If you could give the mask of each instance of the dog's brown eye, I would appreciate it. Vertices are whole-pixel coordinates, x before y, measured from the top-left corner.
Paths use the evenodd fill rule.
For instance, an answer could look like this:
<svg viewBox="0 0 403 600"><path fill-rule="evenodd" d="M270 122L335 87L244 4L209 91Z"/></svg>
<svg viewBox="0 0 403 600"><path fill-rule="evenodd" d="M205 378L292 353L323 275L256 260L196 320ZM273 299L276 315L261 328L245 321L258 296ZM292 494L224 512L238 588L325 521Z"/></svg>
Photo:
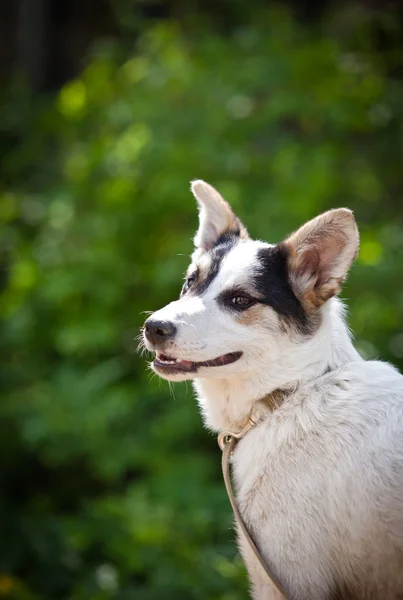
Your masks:
<svg viewBox="0 0 403 600"><path fill-rule="evenodd" d="M182 289L182 293L185 293L192 285L195 282L196 278L196 274L194 274L186 278L185 282Z"/></svg>
<svg viewBox="0 0 403 600"><path fill-rule="evenodd" d="M253 300L245 296L234 296L231 300L232 304L233 304L239 307L246 307L252 304Z"/></svg>
<svg viewBox="0 0 403 600"><path fill-rule="evenodd" d="M225 292L220 295L217 299L222 306L235 311L242 311L248 309L249 307L258 303L258 300L246 294L248 293L243 294L241 290L233 289Z"/></svg>

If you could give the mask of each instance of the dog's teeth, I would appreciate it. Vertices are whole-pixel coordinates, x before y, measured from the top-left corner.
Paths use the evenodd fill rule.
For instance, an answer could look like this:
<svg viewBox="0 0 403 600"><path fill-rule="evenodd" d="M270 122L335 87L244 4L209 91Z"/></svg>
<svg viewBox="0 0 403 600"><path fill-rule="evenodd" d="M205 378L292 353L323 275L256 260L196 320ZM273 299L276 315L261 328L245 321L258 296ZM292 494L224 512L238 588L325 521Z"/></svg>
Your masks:
<svg viewBox="0 0 403 600"><path fill-rule="evenodd" d="M169 359L164 357L160 355L157 355L157 360L162 363L168 365L174 365L177 361L179 359Z"/></svg>

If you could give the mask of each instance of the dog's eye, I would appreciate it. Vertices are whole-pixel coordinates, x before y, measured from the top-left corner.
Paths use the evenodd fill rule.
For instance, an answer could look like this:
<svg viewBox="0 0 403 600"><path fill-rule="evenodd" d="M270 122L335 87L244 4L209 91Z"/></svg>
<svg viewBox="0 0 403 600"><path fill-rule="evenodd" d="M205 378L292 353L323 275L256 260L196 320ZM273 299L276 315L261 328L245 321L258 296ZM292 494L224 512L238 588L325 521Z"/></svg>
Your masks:
<svg viewBox="0 0 403 600"><path fill-rule="evenodd" d="M220 304L225 307L237 311L242 311L258 303L258 300L250 296L244 291L236 289L228 290L221 294L217 299Z"/></svg>
<svg viewBox="0 0 403 600"><path fill-rule="evenodd" d="M196 278L196 274L193 274L186 278L185 282L182 289L182 293L185 293L192 285L195 282Z"/></svg>
<svg viewBox="0 0 403 600"><path fill-rule="evenodd" d="M187 289L193 284L196 279L196 277L197 276L193 275L187 278L185 282L185 285Z"/></svg>
<svg viewBox="0 0 403 600"><path fill-rule="evenodd" d="M250 298L246 296L244 296L238 295L240 296L235 296L231 298L231 303L236 306L240 308L245 308L251 305L254 301Z"/></svg>

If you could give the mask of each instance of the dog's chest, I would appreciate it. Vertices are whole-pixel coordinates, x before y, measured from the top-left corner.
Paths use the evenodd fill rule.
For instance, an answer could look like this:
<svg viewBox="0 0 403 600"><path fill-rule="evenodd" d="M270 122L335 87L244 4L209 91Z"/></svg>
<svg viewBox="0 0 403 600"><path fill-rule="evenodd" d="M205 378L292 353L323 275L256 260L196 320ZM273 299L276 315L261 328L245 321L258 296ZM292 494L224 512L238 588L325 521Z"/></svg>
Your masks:
<svg viewBox="0 0 403 600"><path fill-rule="evenodd" d="M328 502L333 492L330 474L338 468L344 459L340 455L340 440L332 440L331 431L319 426L306 433L301 428L289 422L266 424L259 430L252 431L239 445L235 453L233 465L238 501L246 518L250 520L252 525L256 514L260 513L259 522L271 523L272 528L280 527L282 516L298 521L301 516L305 523L316 507ZM344 444L348 441L349 435L348 431L343 431ZM313 503L307 513L307 503ZM340 489L341 481L334 484ZM343 487L347 487L347 481L343 481Z"/></svg>
<svg viewBox="0 0 403 600"><path fill-rule="evenodd" d="M317 594L326 587L336 559L346 546L352 549L362 530L367 529L362 502L368 483L361 475L365 469L365 448L352 425L336 419L333 423L310 423L305 432L297 418L284 418L265 423L250 433L240 442L235 454L233 464L238 501L244 520L263 554L273 567L281 580L292 572L297 579L304 579L306 588L310 594ZM244 558L248 564L248 551L243 548ZM359 509L352 505L351 498L355 498Z"/></svg>

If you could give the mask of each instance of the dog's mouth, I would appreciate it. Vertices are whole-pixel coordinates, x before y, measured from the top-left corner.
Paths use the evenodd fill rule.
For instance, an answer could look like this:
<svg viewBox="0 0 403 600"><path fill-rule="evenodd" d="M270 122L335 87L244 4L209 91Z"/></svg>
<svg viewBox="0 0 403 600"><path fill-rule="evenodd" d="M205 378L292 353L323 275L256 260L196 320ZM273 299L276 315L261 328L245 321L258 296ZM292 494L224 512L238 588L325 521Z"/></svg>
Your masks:
<svg viewBox="0 0 403 600"><path fill-rule="evenodd" d="M238 360L242 355L242 351L225 354L214 359L198 362L177 359L158 352L157 351L153 363L153 365L156 371L173 374L176 373L188 373L197 372L200 367L216 367L230 364Z"/></svg>

